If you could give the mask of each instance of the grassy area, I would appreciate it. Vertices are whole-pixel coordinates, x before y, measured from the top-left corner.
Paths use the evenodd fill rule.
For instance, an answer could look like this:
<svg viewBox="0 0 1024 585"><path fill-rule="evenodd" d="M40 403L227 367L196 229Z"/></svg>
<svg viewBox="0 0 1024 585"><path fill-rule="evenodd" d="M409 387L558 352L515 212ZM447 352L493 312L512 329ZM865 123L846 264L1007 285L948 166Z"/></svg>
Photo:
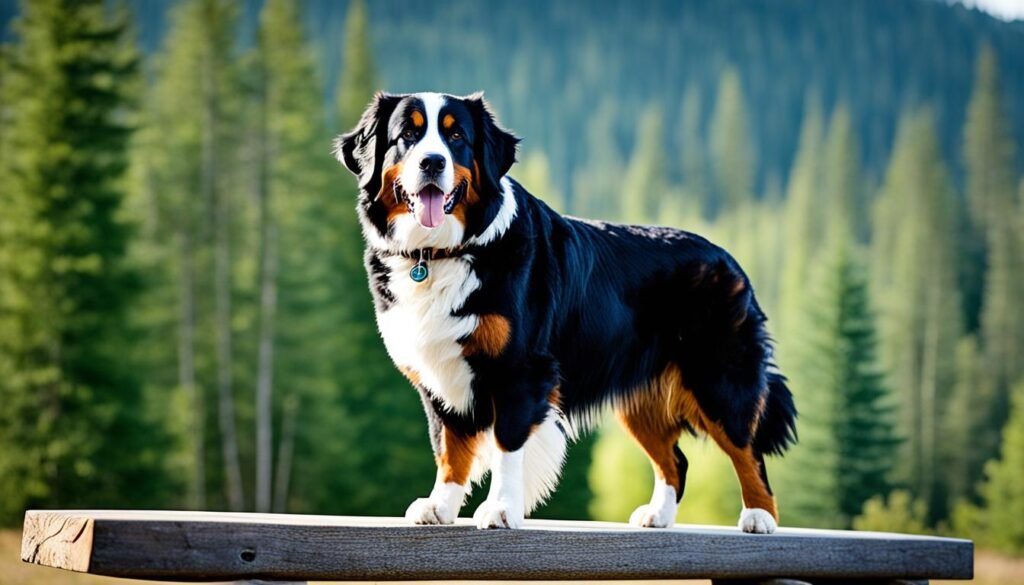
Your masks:
<svg viewBox="0 0 1024 585"><path fill-rule="evenodd" d="M25 564L20 561L20 531L14 530L0 531L0 585L126 585L130 583L156 583L154 582L130 581L68 572ZM1001 585L1013 583L1024 583L1024 559L1015 559L983 551L976 554L976 579L971 582L981 585ZM668 582L662 581L657 583L693 584L710 583L698 581L680 581ZM966 583L963 581L935 581L931 583L952 585Z"/></svg>

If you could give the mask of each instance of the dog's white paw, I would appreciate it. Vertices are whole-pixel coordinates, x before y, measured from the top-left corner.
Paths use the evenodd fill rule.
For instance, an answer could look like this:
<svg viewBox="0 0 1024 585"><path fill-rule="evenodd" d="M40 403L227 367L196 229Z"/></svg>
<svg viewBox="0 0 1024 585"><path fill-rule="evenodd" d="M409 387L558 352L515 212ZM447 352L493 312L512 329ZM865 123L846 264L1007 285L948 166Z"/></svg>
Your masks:
<svg viewBox="0 0 1024 585"><path fill-rule="evenodd" d="M425 525L438 524L453 524L457 513L449 506L445 503L429 498L419 498L412 503L408 508L405 514L405 518L411 522L417 524Z"/></svg>
<svg viewBox="0 0 1024 585"><path fill-rule="evenodd" d="M742 532L760 534L771 534L775 532L777 528L777 524L774 518L768 511L758 508L744 508L741 513L738 525Z"/></svg>
<svg viewBox="0 0 1024 585"><path fill-rule="evenodd" d="M643 527L665 528L674 524L674 513L670 514L664 508L654 506L650 504L640 505L631 515L629 522L632 526Z"/></svg>
<svg viewBox="0 0 1024 585"><path fill-rule="evenodd" d="M500 529L519 528L523 525L524 513L521 507L516 508L503 501L491 501L489 500L482 503L477 509L474 514L474 519L478 529L489 529L496 528Z"/></svg>

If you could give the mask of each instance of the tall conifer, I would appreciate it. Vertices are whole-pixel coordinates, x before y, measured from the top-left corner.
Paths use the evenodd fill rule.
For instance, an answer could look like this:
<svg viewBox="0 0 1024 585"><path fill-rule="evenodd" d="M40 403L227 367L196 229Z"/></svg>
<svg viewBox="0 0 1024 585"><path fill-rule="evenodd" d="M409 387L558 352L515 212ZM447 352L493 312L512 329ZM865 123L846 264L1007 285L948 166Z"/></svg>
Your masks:
<svg viewBox="0 0 1024 585"><path fill-rule="evenodd" d="M11 67L3 73L2 140L0 210L0 413L0 521L17 519L26 507L122 506L157 503L168 486L152 449L162 434L146 415L141 386L126 356L129 342L125 316L137 298L137 277L124 263L130 228L119 219L134 82L138 60L125 36L125 20L109 21L102 1L41 0L24 3L15 29L18 40L9 53Z"/></svg>

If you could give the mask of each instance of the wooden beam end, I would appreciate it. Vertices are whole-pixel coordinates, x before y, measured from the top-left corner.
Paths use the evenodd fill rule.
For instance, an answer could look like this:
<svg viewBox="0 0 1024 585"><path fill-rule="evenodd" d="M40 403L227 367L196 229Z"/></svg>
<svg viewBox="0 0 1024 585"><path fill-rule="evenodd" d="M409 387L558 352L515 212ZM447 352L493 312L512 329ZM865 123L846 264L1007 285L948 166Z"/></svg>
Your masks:
<svg viewBox="0 0 1024 585"><path fill-rule="evenodd" d="M89 572L92 549L94 521L92 518L61 513L26 511L22 539L21 558L23 562L81 572Z"/></svg>

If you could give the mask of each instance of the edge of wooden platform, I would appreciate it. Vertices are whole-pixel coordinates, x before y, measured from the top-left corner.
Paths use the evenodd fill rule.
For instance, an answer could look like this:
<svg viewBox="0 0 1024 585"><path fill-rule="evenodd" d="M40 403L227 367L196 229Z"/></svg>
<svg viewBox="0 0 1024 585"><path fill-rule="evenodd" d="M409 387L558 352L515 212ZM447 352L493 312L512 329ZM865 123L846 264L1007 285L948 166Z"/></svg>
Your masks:
<svg viewBox="0 0 1024 585"><path fill-rule="evenodd" d="M822 577L863 577L971 579L973 572L973 544L970 540L901 534L783 528L773 535L747 535L734 528L684 525L654 530L607 522L528 520L523 529L514 531L477 531L467 518L452 526L412 526L402 518L195 512L87 510L26 511L22 547L22 561L51 567L121 577L175 580L267 579L274 580L539 579Z"/></svg>

